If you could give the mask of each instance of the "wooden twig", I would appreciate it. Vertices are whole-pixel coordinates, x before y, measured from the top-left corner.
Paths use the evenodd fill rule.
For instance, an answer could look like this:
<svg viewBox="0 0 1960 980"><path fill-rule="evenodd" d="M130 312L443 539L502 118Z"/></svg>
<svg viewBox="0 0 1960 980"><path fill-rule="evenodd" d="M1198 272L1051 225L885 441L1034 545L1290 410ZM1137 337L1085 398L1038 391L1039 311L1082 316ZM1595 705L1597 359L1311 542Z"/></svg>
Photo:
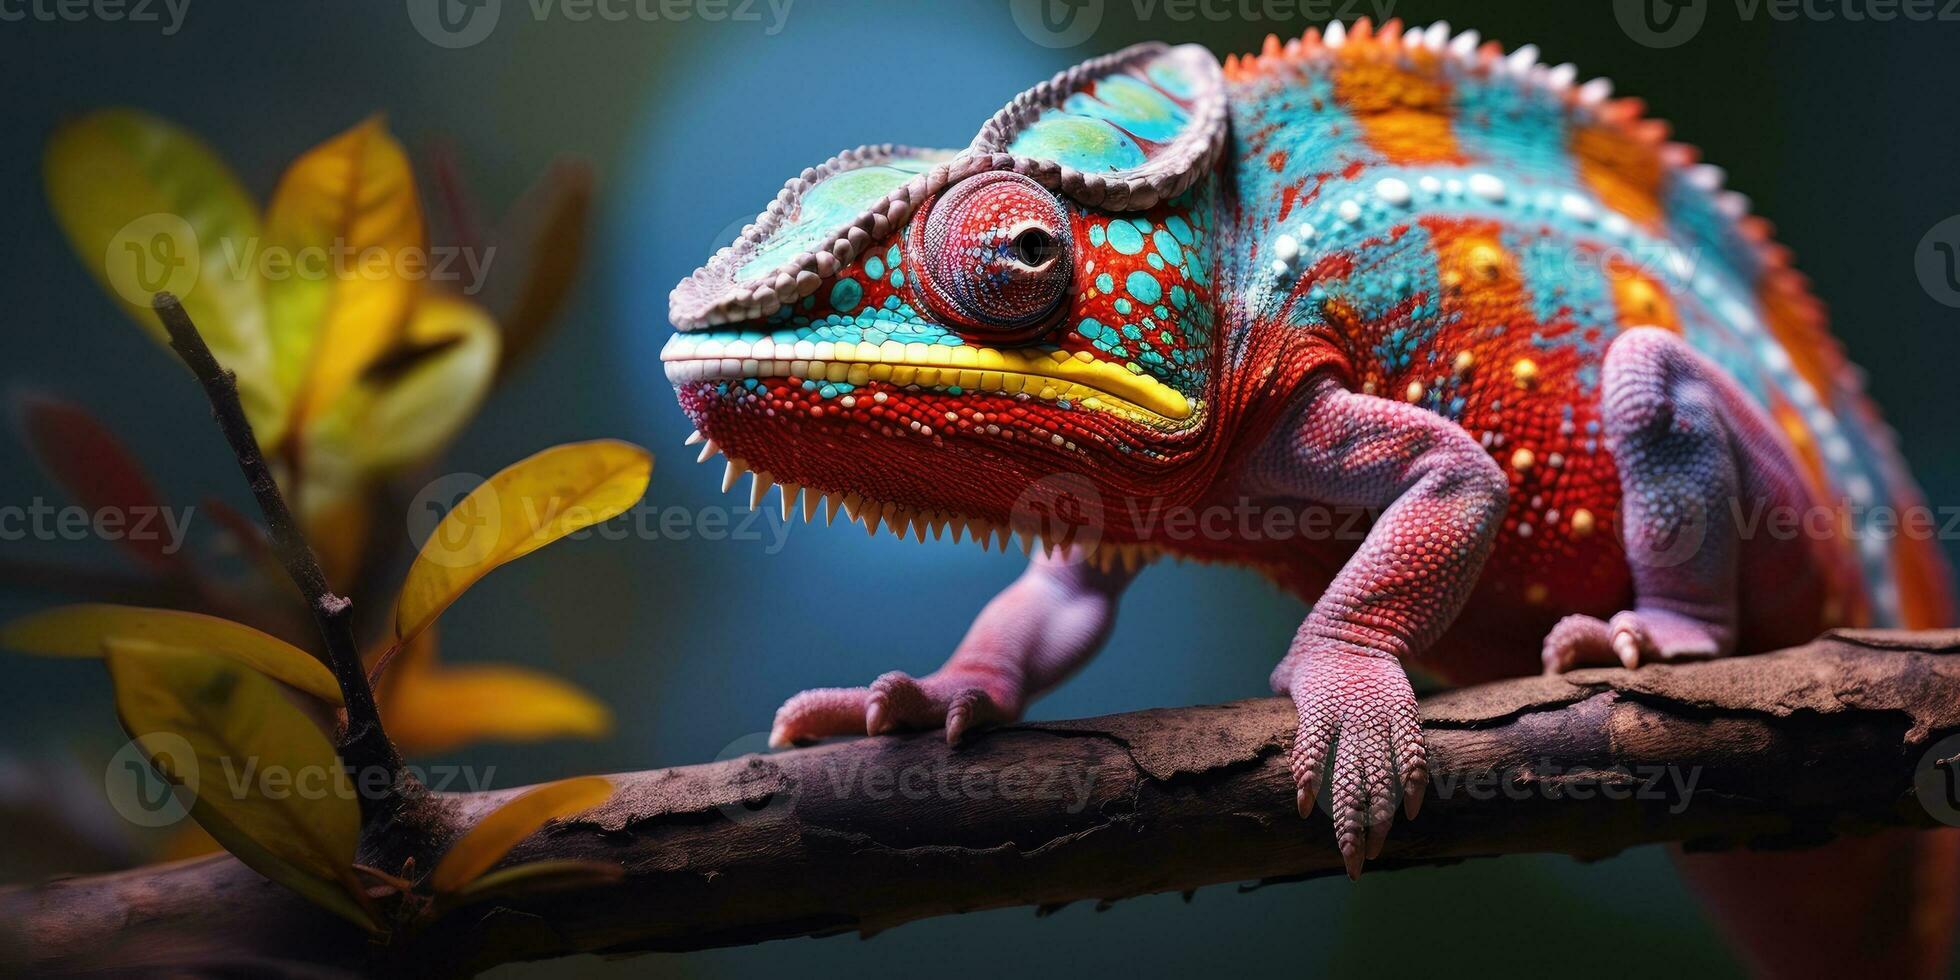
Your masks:
<svg viewBox="0 0 1960 980"><path fill-rule="evenodd" d="M474 904L384 946L351 942L352 928L226 857L67 880L0 894L0 965L10 953L29 969L111 969L256 957L353 972L463 974L507 962L590 952L700 949L794 936L875 932L921 918L1005 906L1046 908L1246 880L1278 881L1343 873L1326 816L1298 817L1285 753L1295 716L1283 699L994 728L951 750L938 733L876 738L613 777L619 792L601 808L535 833L505 861L598 860L625 868L622 880ZM1437 695L1422 705L1434 779L1419 817L1397 823L1370 874L1500 854L1551 852L1597 859L1637 845L1680 841L1695 849L1806 847L1842 835L1960 820L1960 801L1915 793L1915 777L1960 730L1960 632L1838 634L1803 648L1748 658L1513 680ZM522 789L444 797L440 822L414 866L427 868L456 835Z"/></svg>
<svg viewBox="0 0 1960 980"><path fill-rule="evenodd" d="M171 346L202 384L217 420L265 520L274 551L311 610L324 641L329 663L342 692L347 717L337 746L343 761L359 776L379 769L386 777L369 785L397 786L402 759L387 736L362 663L353 628L350 600L333 593L321 566L271 472L240 402L235 375L218 363L186 311L173 295L167 292L156 294L152 303L169 336ZM373 798L363 795L363 810L372 818L392 803L392 791Z"/></svg>

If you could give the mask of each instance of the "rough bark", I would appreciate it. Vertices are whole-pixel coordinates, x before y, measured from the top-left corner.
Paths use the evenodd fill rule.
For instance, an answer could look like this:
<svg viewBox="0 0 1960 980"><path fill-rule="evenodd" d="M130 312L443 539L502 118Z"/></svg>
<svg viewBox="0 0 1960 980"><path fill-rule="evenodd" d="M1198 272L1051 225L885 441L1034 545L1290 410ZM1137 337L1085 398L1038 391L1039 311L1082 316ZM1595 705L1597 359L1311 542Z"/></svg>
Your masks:
<svg viewBox="0 0 1960 980"><path fill-rule="evenodd" d="M509 898L453 911L377 945L225 857L52 882L0 894L0 961L48 970L140 962L283 964L292 969L467 972L503 962L591 951L686 950L803 935L877 931L920 918L1004 906L1048 907L1251 880L1287 880L1341 873L1326 817L1298 818L1284 755L1294 721L1286 701L1269 699L998 728L949 750L937 734L872 739L616 777L620 792L605 807L534 834L508 861L584 857L624 866L618 883ZM1552 851L1592 859L1651 842L1680 842L1691 848L1796 847L1890 826L1934 826L1939 815L1956 820L1948 764L1959 749L1960 681L1960 633L1843 632L1797 650L1707 663L1526 678L1436 695L1422 705L1435 778L1420 816L1398 823L1370 873L1500 854ZM437 832L417 848L423 870L455 833L517 789L441 800Z"/></svg>

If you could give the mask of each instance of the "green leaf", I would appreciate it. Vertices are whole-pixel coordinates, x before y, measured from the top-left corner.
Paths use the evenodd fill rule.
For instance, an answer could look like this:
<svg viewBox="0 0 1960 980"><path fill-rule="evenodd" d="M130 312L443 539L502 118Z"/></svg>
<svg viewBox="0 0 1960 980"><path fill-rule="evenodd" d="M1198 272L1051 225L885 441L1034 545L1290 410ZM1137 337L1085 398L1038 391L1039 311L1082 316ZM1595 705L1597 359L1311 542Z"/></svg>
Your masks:
<svg viewBox="0 0 1960 980"><path fill-rule="evenodd" d="M261 236L258 209L223 162L195 136L164 120L128 108L96 111L59 127L47 142L42 163L44 190L57 220L84 266L104 285L133 319L161 343L168 339L149 305L152 294L163 289L176 293L218 360L237 374L242 403L262 448L276 446L284 436L289 399L275 382L260 274L253 260Z"/></svg>
<svg viewBox="0 0 1960 980"><path fill-rule="evenodd" d="M27 615L0 626L0 647L46 656L94 657L103 655L105 644L115 641L136 641L181 651L196 651L232 660L287 685L334 704L341 703L342 693L330 670L314 656L275 637L248 626L217 617L183 611L104 604L74 604Z"/></svg>
<svg viewBox="0 0 1960 980"><path fill-rule="evenodd" d="M191 815L228 850L259 873L372 930L377 927L351 869L360 833L359 807L353 788L326 736L298 711L268 678L227 658L114 638L107 643L107 659L122 723L165 779L192 792Z"/></svg>
<svg viewBox="0 0 1960 980"><path fill-rule="evenodd" d="M612 439L556 446L519 462L491 477L450 510L425 542L406 577L398 603L396 629L398 643L406 643L431 624L463 592L494 569L577 530L605 521L631 507L645 493L653 463L651 454L639 447Z"/></svg>

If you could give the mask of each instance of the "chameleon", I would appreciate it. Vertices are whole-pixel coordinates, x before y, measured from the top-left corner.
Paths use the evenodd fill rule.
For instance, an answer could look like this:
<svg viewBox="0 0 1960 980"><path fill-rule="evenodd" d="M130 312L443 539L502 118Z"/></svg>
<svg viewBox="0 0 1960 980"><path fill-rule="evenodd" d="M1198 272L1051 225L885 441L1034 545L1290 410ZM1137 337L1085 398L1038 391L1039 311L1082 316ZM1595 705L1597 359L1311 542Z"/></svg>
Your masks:
<svg viewBox="0 0 1960 980"><path fill-rule="evenodd" d="M1220 61L1202 46L1143 44L1078 64L1012 99L962 150L866 145L801 172L736 240L672 290L663 365L705 460L726 455L724 492L749 473L752 507L777 486L784 515L846 512L869 530L1022 545L1029 567L985 607L939 671L795 694L775 716L772 743L944 727L947 740L1011 719L1091 657L1107 636L1125 586L1160 556L1252 566L1311 606L1269 679L1298 709L1289 761L1301 816L1324 807L1349 876L1380 853L1393 820L1417 815L1430 777L1408 664L1452 683L1753 653L1800 643L1833 626L1931 626L1952 620L1950 572L1929 537L1885 533L1885 520L1924 506L1897 448L1790 254L1717 169L1609 83L1439 23L1421 30L1361 19Z"/></svg>

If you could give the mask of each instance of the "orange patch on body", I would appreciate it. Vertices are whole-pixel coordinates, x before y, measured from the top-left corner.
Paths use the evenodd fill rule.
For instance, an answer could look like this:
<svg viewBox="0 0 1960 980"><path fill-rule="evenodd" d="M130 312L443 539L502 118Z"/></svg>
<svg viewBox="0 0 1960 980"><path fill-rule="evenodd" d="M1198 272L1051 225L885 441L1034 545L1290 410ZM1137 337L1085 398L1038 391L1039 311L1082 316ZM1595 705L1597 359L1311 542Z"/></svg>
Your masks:
<svg viewBox="0 0 1960 980"><path fill-rule="evenodd" d="M1914 539L1902 535L1897 541L1893 557L1895 571L1900 585L1900 597L1903 625L1909 629L1932 629L1956 625L1949 571L1935 538ZM1935 515L1936 529L1940 518Z"/></svg>
<svg viewBox="0 0 1960 980"><path fill-rule="evenodd" d="M1847 369L1845 358L1835 339L1829 336L1821 307L1793 273L1779 270L1763 277L1756 290L1766 326L1778 344L1789 356L1799 376L1810 385L1820 401L1827 405L1833 402L1832 392L1841 373Z"/></svg>
<svg viewBox="0 0 1960 980"><path fill-rule="evenodd" d="M1571 138L1571 153L1581 177L1606 206L1649 230L1659 231L1664 216L1660 198L1663 165L1655 146L1617 127L1606 125L1577 127Z"/></svg>
<svg viewBox="0 0 1960 980"><path fill-rule="evenodd" d="M1829 478L1820 449L1809 426L1793 403L1779 394L1772 394L1769 412L1778 429L1788 441L1809 481L1813 498L1823 499L1822 488L1829 487Z"/></svg>
<svg viewBox="0 0 1960 980"><path fill-rule="evenodd" d="M1431 235L1438 262L1438 276L1454 307L1462 311L1469 322L1494 324L1507 322L1529 307L1518 259L1503 247L1500 239L1501 229L1496 222L1474 221L1446 222L1424 221Z"/></svg>
<svg viewBox="0 0 1960 980"><path fill-rule="evenodd" d="M1623 327L1654 326L1679 334L1681 329L1676 306L1665 288L1649 273L1621 256L1613 255L1606 260L1605 269L1615 305L1617 322Z"/></svg>
<svg viewBox="0 0 1960 980"><path fill-rule="evenodd" d="M1362 130L1363 140L1394 164L1405 165L1465 162L1453 134L1449 90L1441 76L1435 54L1425 50L1414 54L1414 67L1404 67L1391 58L1376 58L1373 52L1359 51L1341 60L1332 71L1336 100L1351 114Z"/></svg>

